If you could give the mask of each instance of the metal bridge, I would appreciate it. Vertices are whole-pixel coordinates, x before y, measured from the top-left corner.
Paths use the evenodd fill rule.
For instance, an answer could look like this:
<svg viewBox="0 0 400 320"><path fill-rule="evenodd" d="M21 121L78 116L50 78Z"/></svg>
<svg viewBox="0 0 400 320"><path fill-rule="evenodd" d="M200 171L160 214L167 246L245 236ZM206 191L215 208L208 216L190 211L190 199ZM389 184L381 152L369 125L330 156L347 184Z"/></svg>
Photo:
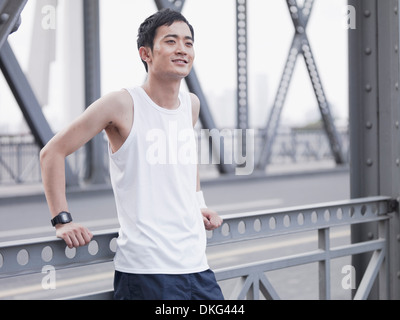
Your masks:
<svg viewBox="0 0 400 320"><path fill-rule="evenodd" d="M264 242L287 235L298 239L306 233L313 233L315 244L310 249L214 269L219 282L228 284L225 293L227 299L277 299L282 298L270 276L271 272L309 264L317 265L317 299L332 299L332 269L335 259L348 258L349 275L342 284L352 289L351 298L398 300L400 296L400 222L399 218L400 162L400 102L399 89L400 73L398 0L349 0L347 8L349 13L349 133L347 141L337 128L306 29L316 0L304 0L301 5L295 0L275 0L285 2L294 27L294 34L277 92L265 127L260 129L253 151L256 171L246 179L266 179L269 166L273 165L273 149L279 137L279 125L296 63L301 56L304 60L320 112L323 131L331 160L338 167L348 164L350 171L350 200L346 199L320 203L317 198L312 204L285 208L229 213L224 216L224 225L219 229L208 233L208 245L209 249L257 241ZM108 263L113 259L117 229L96 231L90 246L69 251L63 242L52 237L0 242L0 280L15 280L20 276L48 273L44 286L51 286L53 271ZM54 136L40 104L7 39L9 34L18 30L21 14L28 0L0 0L0 68L29 126L37 148L42 147ZM242 134L242 150L247 150L249 122L248 79L248 29L247 0L236 0L237 78L237 128ZM86 106L100 97L100 0L83 0L82 4L84 15L83 31L85 42L85 86ZM103 136L98 135L84 151L83 169L76 170L76 165L69 158L66 168L68 189L80 192L89 185L90 192L104 192L103 188L107 188L107 178ZM207 130L214 142L211 146L220 159L214 163L220 179L229 184L240 164L226 162L226 150L232 143L221 137L195 70L186 79L187 88L199 97L202 105L200 117L201 128ZM30 170L14 170L5 156L3 143L0 156L0 165L16 183L22 183ZM93 292L66 297L70 299L111 299L112 289ZM158 9L169 7L179 10L190 5L190 1L154 0ZM348 228L349 242L336 245L332 236L337 228ZM284 148L277 154L296 155Z"/></svg>

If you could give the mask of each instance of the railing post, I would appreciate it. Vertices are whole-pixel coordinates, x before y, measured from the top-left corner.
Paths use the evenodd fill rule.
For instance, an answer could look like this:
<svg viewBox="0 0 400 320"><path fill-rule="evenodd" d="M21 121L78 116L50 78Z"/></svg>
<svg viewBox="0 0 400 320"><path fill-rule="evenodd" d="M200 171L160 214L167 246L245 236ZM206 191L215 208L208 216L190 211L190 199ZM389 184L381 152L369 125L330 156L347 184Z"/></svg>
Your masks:
<svg viewBox="0 0 400 320"><path fill-rule="evenodd" d="M352 198L382 195L389 196L395 199L399 199L400 184L400 134L399 102L399 31L398 0L349 0L349 5L353 7L356 13L356 25L354 29L349 29L349 90L351 165L350 169ZM389 250L386 257L386 261L389 265L389 299L400 299L399 243L397 239L400 235L398 210L396 209L390 221L388 242ZM364 226L352 226L352 241L356 242L379 237L377 223L371 223ZM363 255L353 257L353 264L356 269L356 274L363 274L371 255ZM379 299L378 289L376 285L371 292L370 299ZM378 285L384 286L385 282Z"/></svg>
<svg viewBox="0 0 400 320"><path fill-rule="evenodd" d="M331 300L331 287L330 283L331 283L330 279L331 273L329 252L330 250L330 228L326 228L318 230L318 248L325 251L326 259L318 263L319 273L319 296L320 300Z"/></svg>

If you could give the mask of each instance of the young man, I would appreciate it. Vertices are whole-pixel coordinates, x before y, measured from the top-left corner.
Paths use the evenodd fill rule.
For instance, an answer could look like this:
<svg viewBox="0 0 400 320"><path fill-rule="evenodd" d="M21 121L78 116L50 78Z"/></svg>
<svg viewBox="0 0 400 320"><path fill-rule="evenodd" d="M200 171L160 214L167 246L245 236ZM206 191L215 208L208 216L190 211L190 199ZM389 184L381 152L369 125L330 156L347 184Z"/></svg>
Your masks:
<svg viewBox="0 0 400 320"><path fill-rule="evenodd" d="M120 225L115 262L114 294L116 299L186 299L223 299L222 293L208 264L205 253L206 245L205 229L212 230L221 226L222 220L216 212L206 208L201 191L197 165L190 156L196 148L193 127L199 118L200 102L195 95L180 91L181 81L190 73L195 56L193 27L180 13L170 10L163 10L148 18L140 27L138 38L139 54L149 75L144 86L126 89L106 95L94 103L76 120L64 130L56 135L41 151L41 168L46 197L56 230L56 235L64 240L69 248L87 245L93 236L88 229L73 222L69 213L65 192L64 162L66 157L78 149L104 129L109 139L110 173Z"/></svg>

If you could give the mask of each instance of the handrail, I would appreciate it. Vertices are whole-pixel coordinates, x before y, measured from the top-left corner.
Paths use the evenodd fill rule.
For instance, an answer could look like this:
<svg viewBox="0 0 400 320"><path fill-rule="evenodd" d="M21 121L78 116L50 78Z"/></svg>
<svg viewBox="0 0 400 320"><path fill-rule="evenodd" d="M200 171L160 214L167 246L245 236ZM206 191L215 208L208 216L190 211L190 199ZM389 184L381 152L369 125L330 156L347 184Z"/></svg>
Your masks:
<svg viewBox="0 0 400 320"><path fill-rule="evenodd" d="M355 244L351 244L338 248L330 248L329 239L329 229L333 227L360 223L377 222L385 225L390 218L390 214L395 207L391 198L387 197L372 197L272 210L265 210L224 216L224 222L221 228L208 233L208 246L218 245L313 230L318 232L320 249L306 253L217 270L215 271L218 281L239 277L243 279L243 286L236 294L241 299L248 297L259 298L260 291L267 298L279 298L264 274L267 271L314 262L324 262L321 266L329 264L330 260L340 256L352 255L367 252L375 252L376 258L370 267L374 270L380 270L383 258L387 256L385 232L377 239ZM52 237L20 241L13 241L0 243L0 279L4 278L33 273L40 273L43 267L50 264L56 269L61 269L112 261L116 248L116 240L119 230L113 229L98 232L94 232L93 240L88 246L70 250L62 240ZM323 288L322 298L329 298L329 273L324 276L319 285ZM369 276L367 283L373 282L376 276L376 272ZM363 285L365 292L370 289L370 285ZM358 296L365 297L368 293L362 292ZM108 296L105 292L99 296Z"/></svg>
<svg viewBox="0 0 400 320"><path fill-rule="evenodd" d="M256 211L244 213L225 215L223 226L209 234L208 241L208 245L215 245L244 240L248 240L303 231L315 230L320 228L354 224L364 222L381 220L385 214L391 212L391 198L379 196L381 197L373 197L331 202L277 209Z"/></svg>
<svg viewBox="0 0 400 320"><path fill-rule="evenodd" d="M24 8L28 0L1 0L0 3L0 50L3 45L7 39L7 37L18 29L20 22L20 15Z"/></svg>

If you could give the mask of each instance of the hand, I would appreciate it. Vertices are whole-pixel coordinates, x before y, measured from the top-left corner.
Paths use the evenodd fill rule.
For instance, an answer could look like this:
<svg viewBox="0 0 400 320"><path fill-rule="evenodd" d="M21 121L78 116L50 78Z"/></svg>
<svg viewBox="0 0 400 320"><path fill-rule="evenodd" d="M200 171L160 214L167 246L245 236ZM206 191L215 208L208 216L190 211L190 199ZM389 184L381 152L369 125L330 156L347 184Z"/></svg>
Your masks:
<svg viewBox="0 0 400 320"><path fill-rule="evenodd" d="M66 244L70 249L75 248L89 244L94 235L87 229L87 228L72 222L67 224L60 224L56 226L56 236L64 240Z"/></svg>
<svg viewBox="0 0 400 320"><path fill-rule="evenodd" d="M222 225L223 219L214 211L207 208L201 210L203 216L203 219L206 230L210 230L209 231L219 228Z"/></svg>

